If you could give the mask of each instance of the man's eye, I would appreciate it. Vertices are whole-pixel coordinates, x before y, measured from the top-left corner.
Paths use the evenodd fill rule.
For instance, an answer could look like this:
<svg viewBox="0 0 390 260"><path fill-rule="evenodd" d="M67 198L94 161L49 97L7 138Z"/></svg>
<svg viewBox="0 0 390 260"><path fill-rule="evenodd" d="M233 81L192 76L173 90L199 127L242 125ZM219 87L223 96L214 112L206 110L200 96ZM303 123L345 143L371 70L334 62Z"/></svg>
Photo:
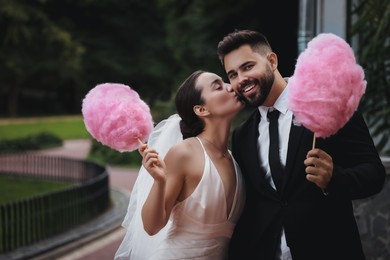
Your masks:
<svg viewBox="0 0 390 260"><path fill-rule="evenodd" d="M237 74L230 74L229 77L229 79L233 79L237 77Z"/></svg>
<svg viewBox="0 0 390 260"><path fill-rule="evenodd" d="M244 70L248 71L249 70L254 67L253 66L252 64L250 65L248 65L244 67Z"/></svg>

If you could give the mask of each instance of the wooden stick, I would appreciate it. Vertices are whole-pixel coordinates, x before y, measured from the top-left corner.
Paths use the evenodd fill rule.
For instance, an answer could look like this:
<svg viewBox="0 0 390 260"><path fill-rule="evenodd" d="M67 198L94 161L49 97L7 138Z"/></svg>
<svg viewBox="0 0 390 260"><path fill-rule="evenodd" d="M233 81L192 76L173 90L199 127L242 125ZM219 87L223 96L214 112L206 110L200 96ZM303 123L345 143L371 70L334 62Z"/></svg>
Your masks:
<svg viewBox="0 0 390 260"><path fill-rule="evenodd" d="M138 137L137 139L140 145L143 145L144 144Z"/></svg>
<svg viewBox="0 0 390 260"><path fill-rule="evenodd" d="M313 140L312 149L316 148L315 147L316 141L315 133L313 133Z"/></svg>

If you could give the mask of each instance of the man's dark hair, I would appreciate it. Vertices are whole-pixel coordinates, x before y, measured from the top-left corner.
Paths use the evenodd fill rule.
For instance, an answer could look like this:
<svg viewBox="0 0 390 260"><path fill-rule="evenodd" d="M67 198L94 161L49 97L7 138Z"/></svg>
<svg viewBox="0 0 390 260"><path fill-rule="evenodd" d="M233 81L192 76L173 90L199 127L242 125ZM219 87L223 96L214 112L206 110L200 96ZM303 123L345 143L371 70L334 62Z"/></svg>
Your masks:
<svg viewBox="0 0 390 260"><path fill-rule="evenodd" d="M232 51L237 49L244 45L250 45L251 49L255 52L265 55L272 50L270 45L266 37L262 34L258 32L249 30L237 30L230 33L223 38L218 44L217 49L217 53L220 60L223 65L224 63L224 59L225 55L226 55Z"/></svg>

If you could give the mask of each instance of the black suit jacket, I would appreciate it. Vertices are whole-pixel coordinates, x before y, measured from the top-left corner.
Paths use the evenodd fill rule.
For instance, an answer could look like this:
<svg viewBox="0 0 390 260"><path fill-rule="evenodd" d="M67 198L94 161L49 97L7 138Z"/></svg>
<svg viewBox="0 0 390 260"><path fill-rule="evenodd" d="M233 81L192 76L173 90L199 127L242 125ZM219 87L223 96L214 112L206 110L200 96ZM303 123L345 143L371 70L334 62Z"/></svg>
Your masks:
<svg viewBox="0 0 390 260"><path fill-rule="evenodd" d="M260 166L257 144L260 114L257 108L249 119L240 126L233 132L232 143L232 153L240 166L246 183L247 197L243 213L235 229L229 248L229 259L248 259L273 260L277 251L279 236L283 226L285 230L286 239L294 260L338 260L354 260L365 259L356 222L353 213L352 200L364 198L376 194L382 189L385 178L385 170L373 142L363 118L359 112L355 113L346 125L330 138L316 138L316 147L324 150L332 156L334 167L333 176L327 188L328 195L324 195L323 191L314 184L306 180L304 161L308 151L312 149L313 133L302 126L292 125L289 140L285 172L284 184L281 194L277 193L265 180L265 172Z"/></svg>

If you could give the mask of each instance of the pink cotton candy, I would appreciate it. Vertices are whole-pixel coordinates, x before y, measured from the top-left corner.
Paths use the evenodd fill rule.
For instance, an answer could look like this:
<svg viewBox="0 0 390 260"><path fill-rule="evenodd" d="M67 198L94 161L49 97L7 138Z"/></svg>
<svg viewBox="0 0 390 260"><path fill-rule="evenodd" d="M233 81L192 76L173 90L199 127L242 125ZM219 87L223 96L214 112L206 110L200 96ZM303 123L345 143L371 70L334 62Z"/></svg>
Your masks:
<svg viewBox="0 0 390 260"><path fill-rule="evenodd" d="M153 122L149 107L145 102L141 100L137 92L126 85L115 83L106 83L98 85L89 91L85 97L82 104L82 112L84 121L86 128L93 138L105 145L120 152L131 152L139 147L139 138L143 143L147 140L153 128Z"/></svg>
<svg viewBox="0 0 390 260"><path fill-rule="evenodd" d="M342 38L330 33L324 33L318 35L309 42L306 50L299 55L293 76L289 80L289 108L293 111L296 121L315 133L315 137L328 137L334 134L346 124L358 107L360 100L366 89L366 82L364 79L364 71L356 62L352 48Z"/></svg>

